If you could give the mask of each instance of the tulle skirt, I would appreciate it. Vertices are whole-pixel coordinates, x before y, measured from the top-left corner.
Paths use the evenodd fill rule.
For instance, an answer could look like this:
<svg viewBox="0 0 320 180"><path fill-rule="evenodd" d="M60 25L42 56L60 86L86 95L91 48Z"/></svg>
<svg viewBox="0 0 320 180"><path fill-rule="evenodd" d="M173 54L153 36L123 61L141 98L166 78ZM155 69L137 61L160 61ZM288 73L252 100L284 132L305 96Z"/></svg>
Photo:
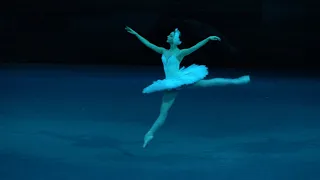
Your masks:
<svg viewBox="0 0 320 180"><path fill-rule="evenodd" d="M204 79L208 74L208 70L207 66L194 64L186 68L182 67L179 71L176 76L155 81L150 85L143 89L143 93L147 94L159 91L164 91L178 89L183 86L193 84L200 80Z"/></svg>

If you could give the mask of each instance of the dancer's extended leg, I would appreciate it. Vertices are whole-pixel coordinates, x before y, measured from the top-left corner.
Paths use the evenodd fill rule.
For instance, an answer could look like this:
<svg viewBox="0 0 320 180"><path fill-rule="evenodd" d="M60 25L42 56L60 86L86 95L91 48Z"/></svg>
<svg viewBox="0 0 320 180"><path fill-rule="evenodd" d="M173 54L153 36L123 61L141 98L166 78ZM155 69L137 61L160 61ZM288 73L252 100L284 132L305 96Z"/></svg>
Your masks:
<svg viewBox="0 0 320 180"><path fill-rule="evenodd" d="M164 96L163 97L161 106L160 111L160 113L158 117L150 129L146 134L144 138L144 142L143 147L144 149L153 138L154 133L163 125L167 117L169 111L175 100L177 93L176 91L171 91L169 92L165 92Z"/></svg>
<svg viewBox="0 0 320 180"><path fill-rule="evenodd" d="M205 87L218 86L233 85L237 85L246 84L250 82L250 77L248 76L243 76L241 77L232 79L230 78L216 78L204 80L201 80L194 84L194 87Z"/></svg>

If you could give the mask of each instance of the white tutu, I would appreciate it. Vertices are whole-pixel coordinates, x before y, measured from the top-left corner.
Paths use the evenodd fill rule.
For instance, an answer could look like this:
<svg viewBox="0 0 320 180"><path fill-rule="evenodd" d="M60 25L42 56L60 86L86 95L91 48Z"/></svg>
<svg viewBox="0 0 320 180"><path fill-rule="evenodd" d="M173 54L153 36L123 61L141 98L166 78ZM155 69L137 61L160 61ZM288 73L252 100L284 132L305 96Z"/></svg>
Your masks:
<svg viewBox="0 0 320 180"><path fill-rule="evenodd" d="M194 64L186 68L182 67L179 71L176 76L167 78L162 80L157 80L147 87L143 89L143 93L151 93L159 91L171 90L176 89L180 87L185 85L189 85L194 83L205 78L208 74L208 70L207 66Z"/></svg>

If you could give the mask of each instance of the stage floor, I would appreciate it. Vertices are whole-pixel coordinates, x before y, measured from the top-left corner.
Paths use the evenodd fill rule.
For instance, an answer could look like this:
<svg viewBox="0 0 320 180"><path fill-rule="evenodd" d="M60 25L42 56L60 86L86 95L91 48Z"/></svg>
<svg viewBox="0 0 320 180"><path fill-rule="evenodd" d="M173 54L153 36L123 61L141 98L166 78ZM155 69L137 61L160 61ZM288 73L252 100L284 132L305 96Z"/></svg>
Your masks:
<svg viewBox="0 0 320 180"><path fill-rule="evenodd" d="M139 68L133 70L117 67L35 66L3 67L0 71L0 180L113 180L126 179L149 180L166 179L233 180L320 180L320 156L320 79L294 76L281 77L266 73L252 72L252 81L249 85L218 87L199 89L185 89L180 92L164 126L156 135L154 139L146 149L142 148L143 136L157 117L161 100L161 93L146 95L142 94L143 88L162 76L161 69L154 70ZM232 77L243 75L233 71L213 70L212 76Z"/></svg>

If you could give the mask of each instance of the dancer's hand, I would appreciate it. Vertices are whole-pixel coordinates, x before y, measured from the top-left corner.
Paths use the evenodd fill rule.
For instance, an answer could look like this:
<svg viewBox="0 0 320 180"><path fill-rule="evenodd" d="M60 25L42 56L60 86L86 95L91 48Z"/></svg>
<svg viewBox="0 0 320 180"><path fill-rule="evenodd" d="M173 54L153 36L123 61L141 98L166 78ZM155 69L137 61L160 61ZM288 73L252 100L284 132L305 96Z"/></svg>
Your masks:
<svg viewBox="0 0 320 180"><path fill-rule="evenodd" d="M126 26L125 29L128 33L135 35L137 35L137 32L136 32L132 29L130 27Z"/></svg>
<svg viewBox="0 0 320 180"><path fill-rule="evenodd" d="M215 36L210 36L209 38L210 40L214 40L221 41L221 39L219 37Z"/></svg>

